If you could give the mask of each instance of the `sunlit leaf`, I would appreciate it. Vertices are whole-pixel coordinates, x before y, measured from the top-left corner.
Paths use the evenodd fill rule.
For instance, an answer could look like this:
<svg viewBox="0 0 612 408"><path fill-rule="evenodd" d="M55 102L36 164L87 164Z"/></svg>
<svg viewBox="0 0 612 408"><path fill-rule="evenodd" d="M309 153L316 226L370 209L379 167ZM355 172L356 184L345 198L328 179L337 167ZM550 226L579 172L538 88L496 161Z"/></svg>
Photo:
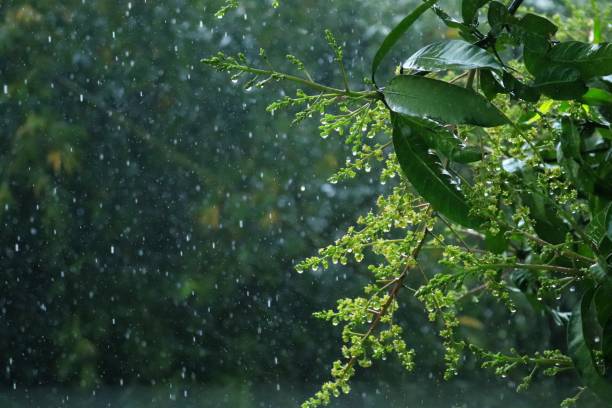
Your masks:
<svg viewBox="0 0 612 408"><path fill-rule="evenodd" d="M589 105L595 106L608 105L612 105L612 93L607 91L603 89L595 88L590 88L586 93L582 95L581 100L585 103Z"/></svg>

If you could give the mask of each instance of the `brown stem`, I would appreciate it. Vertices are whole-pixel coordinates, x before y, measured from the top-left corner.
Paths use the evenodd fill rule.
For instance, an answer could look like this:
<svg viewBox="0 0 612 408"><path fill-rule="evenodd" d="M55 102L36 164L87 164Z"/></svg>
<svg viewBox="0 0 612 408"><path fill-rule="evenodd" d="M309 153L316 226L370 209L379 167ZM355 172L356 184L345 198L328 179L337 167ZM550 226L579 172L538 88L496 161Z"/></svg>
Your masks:
<svg viewBox="0 0 612 408"><path fill-rule="evenodd" d="M366 333L362 336L361 341L366 339L376 330L380 323L382 318L397 297L399 292L403 286L403 283L408 273L413 268L409 265L407 265L402 272L392 283L387 300L385 302L381 307L379 312L375 316ZM414 249L411 255L412 259L416 259L428 236L428 229L424 227L423 237L419 243ZM352 356L343 368L343 374L353 366L357 360L357 357Z"/></svg>

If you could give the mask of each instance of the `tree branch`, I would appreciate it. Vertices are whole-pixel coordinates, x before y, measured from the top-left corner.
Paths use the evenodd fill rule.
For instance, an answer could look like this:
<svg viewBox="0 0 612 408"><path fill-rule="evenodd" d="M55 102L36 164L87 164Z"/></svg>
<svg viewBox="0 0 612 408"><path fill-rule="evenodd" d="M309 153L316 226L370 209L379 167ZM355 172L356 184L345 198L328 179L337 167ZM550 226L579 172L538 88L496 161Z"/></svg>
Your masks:
<svg viewBox="0 0 612 408"><path fill-rule="evenodd" d="M514 15L519 7L520 7L524 0L513 0L511 4L509 5L508 10L511 15Z"/></svg>

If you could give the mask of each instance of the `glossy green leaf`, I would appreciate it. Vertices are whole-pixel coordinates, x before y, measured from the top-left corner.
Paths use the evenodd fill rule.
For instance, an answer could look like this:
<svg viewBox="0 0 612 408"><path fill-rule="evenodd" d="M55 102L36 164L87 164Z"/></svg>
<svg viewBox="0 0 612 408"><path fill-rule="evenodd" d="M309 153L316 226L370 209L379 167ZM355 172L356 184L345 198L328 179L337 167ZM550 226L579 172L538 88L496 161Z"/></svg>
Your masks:
<svg viewBox="0 0 612 408"><path fill-rule="evenodd" d="M491 99L499 93L508 94L513 98L522 100L533 103L537 102L541 95L541 91L534 87L524 84L509 73L504 71L501 77L490 71L486 70L482 70L480 73L480 88L487 98Z"/></svg>
<svg viewBox="0 0 612 408"><path fill-rule="evenodd" d="M383 92L388 107L394 112L410 116L425 118L452 124L471 124L486 127L498 126L509 123L508 119L493 105L482 96L468 89L434 79L419 76L403 75L394 78Z"/></svg>
<svg viewBox="0 0 612 408"><path fill-rule="evenodd" d="M376 53L372 63L372 79L375 83L375 75L381 63L384 58L398 41L401 37L419 17L433 5L435 4L437 0L429 0L418 7L401 21L387 36L384 40Z"/></svg>
<svg viewBox="0 0 612 408"><path fill-rule="evenodd" d="M586 84L580 78L581 76L579 71L572 67L556 65L550 65L544 69L540 69L532 86L553 99L560 100L565 100L578 99L588 91Z"/></svg>
<svg viewBox="0 0 612 408"><path fill-rule="evenodd" d="M404 62L403 67L405 69L425 71L466 70L481 68L488 68L498 70L504 69L497 61L492 54L479 47L464 41L458 40L450 40L437 42L420 49Z"/></svg>
<svg viewBox="0 0 612 408"><path fill-rule="evenodd" d="M478 14L478 10L488 3L491 0L463 0L461 7L462 16L464 23L469 24L473 24L476 20Z"/></svg>
<svg viewBox="0 0 612 408"><path fill-rule="evenodd" d="M560 43L552 47L546 56L549 61L555 64L576 68L579 71L582 79L587 79L598 76L604 76L612 74L612 43L604 43L595 45L576 41L569 41Z"/></svg>
<svg viewBox="0 0 612 408"><path fill-rule="evenodd" d="M589 289L583 296L580 302L574 309L568 325L568 352L574 363L576 370L584 383L587 386L604 401L608 401L612 400L612 382L606 381L596 364L594 356L587 339L587 333L592 332L591 323L588 317L594 295L594 289Z"/></svg>
<svg viewBox="0 0 612 408"><path fill-rule="evenodd" d="M470 215L470 208L463 194L443 171L435 156L429 153L430 146L414 127L400 115L392 113L393 129L393 142L396 155L402 171L417 192L430 203L434 209L453 221L470 228L477 228L482 224L480 220Z"/></svg>
<svg viewBox="0 0 612 408"><path fill-rule="evenodd" d="M449 130L443 126L430 120L422 119L406 116L402 119L411 126L413 130L423 137L429 146L452 161L460 163L470 163L478 161L482 159L482 155L481 150L477 147L469 146L465 146L462 141Z"/></svg>

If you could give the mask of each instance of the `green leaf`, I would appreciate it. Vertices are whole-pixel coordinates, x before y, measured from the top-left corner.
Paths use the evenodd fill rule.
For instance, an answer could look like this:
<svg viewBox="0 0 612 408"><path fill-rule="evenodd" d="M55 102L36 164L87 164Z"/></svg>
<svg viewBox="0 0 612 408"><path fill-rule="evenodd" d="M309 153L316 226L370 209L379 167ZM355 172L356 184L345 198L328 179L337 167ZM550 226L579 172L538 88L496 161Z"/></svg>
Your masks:
<svg viewBox="0 0 612 408"><path fill-rule="evenodd" d="M488 68L502 71L503 68L496 60L493 55L481 48L464 41L458 40L451 40L437 42L420 49L404 62L403 69L407 69L423 71L466 70L480 68Z"/></svg>
<svg viewBox="0 0 612 408"><path fill-rule="evenodd" d="M488 99L492 99L497 93L509 94L512 98L522 100L533 103L537 102L541 96L541 92L536 88L523 83L506 71L504 71L501 78L491 71L484 70L480 72L480 88Z"/></svg>
<svg viewBox="0 0 612 408"><path fill-rule="evenodd" d="M525 101L534 103L538 101L541 95L541 93L539 89L535 87L527 85L523 83L514 77L508 72L503 72L503 86L505 90L505 93L509 93L513 98L520 99Z"/></svg>
<svg viewBox="0 0 612 408"><path fill-rule="evenodd" d="M462 192L450 181L449 176L444 174L440 165L435 157L429 153L430 146L415 127L411 126L411 122L397 114L392 114L393 130L393 142L396 155L402 171L417 192L432 205L434 209L453 221L470 228L478 228L482 221L470 215L470 208Z"/></svg>
<svg viewBox="0 0 612 408"><path fill-rule="evenodd" d="M612 43L604 43L595 45L576 41L569 41L560 43L552 47L546 56L548 60L555 64L576 68L580 73L582 79L587 79L598 76L604 76L612 74Z"/></svg>
<svg viewBox="0 0 612 408"><path fill-rule="evenodd" d="M560 136L560 146L565 157L581 159L581 140L580 133L573 121L571 117L564 116L561 121L562 129Z"/></svg>
<svg viewBox="0 0 612 408"><path fill-rule="evenodd" d="M534 192L527 192L521 196L523 201L529 208L534 221L534 229L539 237L553 244L559 244L563 242L568 230L563 220L556 215L555 209L551 204L546 202L543 196Z"/></svg>
<svg viewBox="0 0 612 408"><path fill-rule="evenodd" d="M546 37L551 37L555 35L558 29L556 25L549 20L541 16L530 13L528 13L521 18L515 25L526 31L540 35Z"/></svg>
<svg viewBox="0 0 612 408"><path fill-rule="evenodd" d="M468 89L434 79L419 76L403 75L394 78L383 92L388 107L394 112L410 116L414 116L454 124L471 124L486 127L497 126L510 123L504 114L482 96Z"/></svg>
<svg viewBox="0 0 612 408"><path fill-rule="evenodd" d="M462 16L464 23L468 24L472 24L477 20L478 10L491 0L462 0Z"/></svg>
<svg viewBox="0 0 612 408"><path fill-rule="evenodd" d="M489 100L493 99L497 94L501 93L505 93L504 89L501 85L495 78L492 72L488 70L479 71L479 85L481 90L484 94Z"/></svg>
<svg viewBox="0 0 612 408"><path fill-rule="evenodd" d="M539 71L532 86L551 98L558 100L567 100L578 99L588 91L586 84L580 78L580 73L576 68L557 65L551 65Z"/></svg>
<svg viewBox="0 0 612 408"><path fill-rule="evenodd" d="M372 63L372 79L375 83L375 75L383 59L389 52L401 37L419 17L433 5L435 4L437 0L428 0L415 9L415 10L403 19L386 37L376 53Z"/></svg>
<svg viewBox="0 0 612 408"><path fill-rule="evenodd" d="M588 317L594 295L594 289L589 289L584 294L581 301L574 309L568 325L568 352L574 363L576 370L584 383L597 395L604 401L608 401L612 400L612 383L608 382L602 375L595 361L594 355L587 341L587 333L591 332L591 321Z"/></svg>
<svg viewBox="0 0 612 408"><path fill-rule="evenodd" d="M404 116L403 119L406 123L409 123L412 129L425 139L428 145L451 160L460 163L470 163L478 161L482 159L482 154L479 148L471 146L465 146L461 140L452 132L443 126L430 120Z"/></svg>
<svg viewBox="0 0 612 408"><path fill-rule="evenodd" d="M602 329L601 342L601 348L603 360L605 376L608 381L612 381L612 285L608 279L599 286L594 295L594 301L596 309L598 322Z"/></svg>
<svg viewBox="0 0 612 408"><path fill-rule="evenodd" d="M590 222L585 230L585 232L594 245L600 246L602 242L608 235L612 236L612 203L609 203L598 211L593 211L594 214Z"/></svg>
<svg viewBox="0 0 612 408"><path fill-rule="evenodd" d="M595 106L612 105L612 93L602 89L596 88L590 88L581 98L582 102L589 105Z"/></svg>
<svg viewBox="0 0 612 408"><path fill-rule="evenodd" d="M505 237L505 231L501 231L494 235L489 232L486 233L485 238L485 248L490 251L494 253L499 254L503 253L508 247L509 242Z"/></svg>
<svg viewBox="0 0 612 408"><path fill-rule="evenodd" d="M523 61L527 70L533 75L537 77L540 72L544 70L549 66L549 62L547 61L546 56L551 47L550 42L543 36L529 32L522 33L523 51Z"/></svg>
<svg viewBox="0 0 612 408"><path fill-rule="evenodd" d="M488 13L488 21L492 31L496 33L500 32L505 24L507 24L511 17L505 5L497 1L492 1L489 6Z"/></svg>
<svg viewBox="0 0 612 408"><path fill-rule="evenodd" d="M472 42L478 41L479 37L476 36L475 32L476 32L475 28L469 25L456 20L438 6L434 5L432 9L435 13L446 26L450 28L458 29L462 38L467 41Z"/></svg>

